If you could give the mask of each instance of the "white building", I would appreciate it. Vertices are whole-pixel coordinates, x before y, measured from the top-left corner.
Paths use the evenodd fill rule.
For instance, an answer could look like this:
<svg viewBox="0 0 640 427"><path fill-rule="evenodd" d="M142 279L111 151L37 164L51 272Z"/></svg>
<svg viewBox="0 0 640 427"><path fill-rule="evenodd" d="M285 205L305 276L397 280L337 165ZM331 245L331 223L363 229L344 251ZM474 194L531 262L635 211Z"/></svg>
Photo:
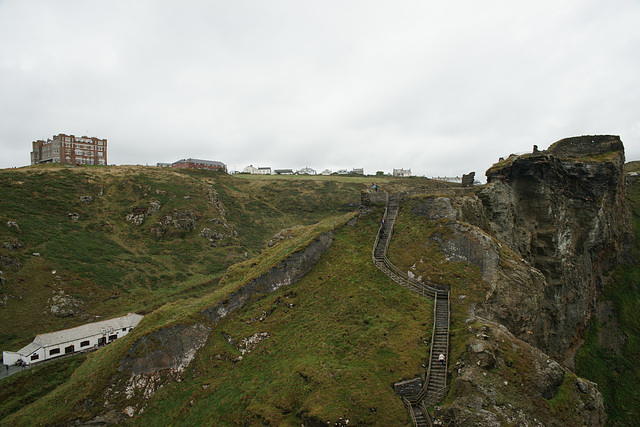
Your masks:
<svg viewBox="0 0 640 427"><path fill-rule="evenodd" d="M293 173L294 173L292 169L275 169L274 172L275 174L280 175L293 175Z"/></svg>
<svg viewBox="0 0 640 427"><path fill-rule="evenodd" d="M258 167L257 174L266 175L270 175L272 174L271 169L271 167Z"/></svg>
<svg viewBox="0 0 640 427"><path fill-rule="evenodd" d="M340 175L346 175L350 172L346 169L340 169L336 172Z"/></svg>
<svg viewBox="0 0 640 427"><path fill-rule="evenodd" d="M332 171L328 169L325 169L322 173L322 175L327 176L332 174Z"/></svg>
<svg viewBox="0 0 640 427"><path fill-rule="evenodd" d="M394 167L393 172L393 176L398 177L408 177L412 176L411 171L411 169L395 169Z"/></svg>
<svg viewBox="0 0 640 427"><path fill-rule="evenodd" d="M243 173L256 174L258 173L258 169L253 166L254 165L249 165L243 169Z"/></svg>
<svg viewBox="0 0 640 427"><path fill-rule="evenodd" d="M3 351L3 365L13 365L21 363L28 364L39 362L105 345L128 334L133 328L137 326L144 316L130 313L128 315L116 318L83 325L73 328L39 335L29 344L16 352Z"/></svg>
<svg viewBox="0 0 640 427"><path fill-rule="evenodd" d="M351 173L354 174L364 175L364 169L362 168L354 168Z"/></svg>
<svg viewBox="0 0 640 427"><path fill-rule="evenodd" d="M316 171L314 169L307 167L301 169L296 173L303 175L316 175Z"/></svg>

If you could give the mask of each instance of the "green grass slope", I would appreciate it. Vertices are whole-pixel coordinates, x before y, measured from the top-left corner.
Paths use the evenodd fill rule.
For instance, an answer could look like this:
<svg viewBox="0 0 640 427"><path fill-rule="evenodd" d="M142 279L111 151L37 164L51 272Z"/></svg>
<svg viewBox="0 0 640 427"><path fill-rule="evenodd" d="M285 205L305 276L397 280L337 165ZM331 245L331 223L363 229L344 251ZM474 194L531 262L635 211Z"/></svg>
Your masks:
<svg viewBox="0 0 640 427"><path fill-rule="evenodd" d="M255 256L263 250L268 240L281 229L315 223L330 216L356 210L365 180L315 179L250 179L213 172L163 169L150 167L85 167L71 168L57 165L0 170L0 256L19 261L20 268L0 265L6 284L0 288L0 300L7 305L0 308L0 349L13 351L31 341L36 334L67 328L101 318L132 312L149 312L174 298L205 295L230 265ZM192 212L197 219L196 229L177 230L170 226L160 241L151 233L161 219L186 211ZM81 308L74 317L57 317L50 314L51 298L61 291L75 298ZM213 228L224 219L238 236L224 239L213 248L200 233L205 226ZM159 212L146 218L140 227L126 221L125 217L137 208L145 210L155 200L162 204ZM18 242L24 247L13 250L3 245ZM222 207L210 198L212 190L217 194ZM88 204L80 200L84 196L93 196L93 201ZM69 213L79 213L78 221L69 220ZM19 228L7 226L9 221L17 223Z"/></svg>
<svg viewBox="0 0 640 427"><path fill-rule="evenodd" d="M143 414L133 419L137 425L228 425L243 424L248 420L279 425L299 425L304 420L336 420L343 416L355 424L399 425L408 422L407 414L399 398L393 392L392 383L418 375L428 354L423 340L430 335L433 308L430 302L407 291L391 282L374 267L370 259L380 211L359 220L355 226L344 226L335 231L334 242L313 270L297 283L286 287L231 314L215 325L207 343L181 377L181 381L167 384L148 402ZM343 215L308 228L289 242L289 249L273 247L254 260L230 268L222 288L205 297L172 302L149 314L130 335L91 355L66 383L42 399L3 420L6 425L60 424L74 417L92 417L101 407L86 407L81 403L89 398L98 403L107 384L116 376L115 366L134 340L160 327L204 319L198 314L203 307L220 299L251 277L267 270L279 256L302 246L320 233L344 223L350 217ZM270 337L240 359L241 352L229 340L239 341L257 332L267 332Z"/></svg>

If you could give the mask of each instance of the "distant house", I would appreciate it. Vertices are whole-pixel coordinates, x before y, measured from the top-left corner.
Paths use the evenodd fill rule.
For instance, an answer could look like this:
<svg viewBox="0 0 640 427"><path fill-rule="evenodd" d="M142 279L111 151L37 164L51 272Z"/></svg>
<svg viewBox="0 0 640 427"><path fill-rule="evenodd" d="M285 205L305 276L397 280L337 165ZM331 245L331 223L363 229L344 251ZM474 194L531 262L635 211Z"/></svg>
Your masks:
<svg viewBox="0 0 640 427"><path fill-rule="evenodd" d="M16 352L3 351L3 364L8 365L22 364L27 365L102 346L126 335L139 324L143 316L136 314L130 313L125 316L97 322L59 331L37 335L31 343Z"/></svg>
<svg viewBox="0 0 640 427"><path fill-rule="evenodd" d="M257 174L265 175L269 175L273 172L271 172L271 167L258 167L257 172Z"/></svg>
<svg viewBox="0 0 640 427"><path fill-rule="evenodd" d="M249 165L243 169L243 173L256 174L257 174L258 169L253 166L254 165Z"/></svg>
<svg viewBox="0 0 640 427"><path fill-rule="evenodd" d="M292 169L275 169L273 172L278 175L293 175L293 173L294 173Z"/></svg>
<svg viewBox="0 0 640 427"><path fill-rule="evenodd" d="M332 171L328 169L326 169L320 174L327 176L327 175L331 175L332 173Z"/></svg>
<svg viewBox="0 0 640 427"><path fill-rule="evenodd" d="M157 165L155 166L163 168L168 167L172 167L172 163L157 163Z"/></svg>
<svg viewBox="0 0 640 427"><path fill-rule="evenodd" d="M351 173L354 174L364 175L364 169L362 168L354 168Z"/></svg>
<svg viewBox="0 0 640 427"><path fill-rule="evenodd" d="M393 172L393 176L398 177L408 177L412 176L411 169L395 169L394 167Z"/></svg>
<svg viewBox="0 0 640 427"><path fill-rule="evenodd" d="M216 161L197 159L188 158L179 160L171 164L171 167L175 168L192 169L220 170L227 172L227 167L224 163Z"/></svg>
<svg viewBox="0 0 640 427"><path fill-rule="evenodd" d="M336 172L340 175L347 175L349 173L347 169L340 169Z"/></svg>
<svg viewBox="0 0 640 427"><path fill-rule="evenodd" d="M303 175L316 175L316 171L314 169L307 167L301 169L296 173Z"/></svg>

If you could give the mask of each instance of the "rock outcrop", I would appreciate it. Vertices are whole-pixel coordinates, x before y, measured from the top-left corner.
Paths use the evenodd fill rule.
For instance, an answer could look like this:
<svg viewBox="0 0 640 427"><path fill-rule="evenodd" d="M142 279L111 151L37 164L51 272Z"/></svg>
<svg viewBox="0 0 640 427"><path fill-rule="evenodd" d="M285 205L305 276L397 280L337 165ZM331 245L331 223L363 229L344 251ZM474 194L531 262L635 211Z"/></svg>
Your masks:
<svg viewBox="0 0 640 427"><path fill-rule="evenodd" d="M437 413L437 418L446 425L454 426L471 425L485 426L522 425L538 426L547 425L570 425L603 426L606 420L603 399L595 384L576 376L539 350L515 337L502 326L492 323L471 323L467 329L468 340L466 350L456 362L452 373L457 393L452 403Z"/></svg>
<svg viewBox="0 0 640 427"><path fill-rule="evenodd" d="M62 289L58 291L54 291L53 297L48 300L49 305L44 312L56 317L74 317L84 312L87 307L84 301L71 295L67 295Z"/></svg>
<svg viewBox="0 0 640 427"><path fill-rule="evenodd" d="M483 303L476 307L477 314L505 325L511 332L569 366L573 365L570 348L576 344L596 309L596 298L603 290L603 274L613 267L630 242L630 213L625 199L624 152L621 140L614 136L592 136L563 139L554 144L547 150L511 157L496 164L487 172L488 184L473 194L456 197L425 197L413 207L413 213L437 221L449 230L445 235L434 235L430 240L437 243L450 261L464 261L480 266L484 280L492 286Z"/></svg>
<svg viewBox="0 0 640 427"><path fill-rule="evenodd" d="M624 148L618 136L586 136L564 139L555 143L547 150L521 156L513 156L487 170L488 185L479 192L487 231L503 243L532 268L542 273L545 280L531 340L535 345L556 358L563 358L572 344L581 334L595 308L595 298L603 288L603 273L612 268L630 240L630 213L625 199ZM523 285L515 281L499 288L484 305L485 315L497 319L505 299ZM516 306L511 306L513 310L521 310Z"/></svg>
<svg viewBox="0 0 640 427"><path fill-rule="evenodd" d="M202 311L202 314L212 322L217 322L231 312L241 307L248 301L274 291L283 286L289 285L298 281L317 263L324 252L332 244L333 234L328 232L319 237L302 250L293 253L266 273L254 279L237 291L230 294L226 300L219 303Z"/></svg>

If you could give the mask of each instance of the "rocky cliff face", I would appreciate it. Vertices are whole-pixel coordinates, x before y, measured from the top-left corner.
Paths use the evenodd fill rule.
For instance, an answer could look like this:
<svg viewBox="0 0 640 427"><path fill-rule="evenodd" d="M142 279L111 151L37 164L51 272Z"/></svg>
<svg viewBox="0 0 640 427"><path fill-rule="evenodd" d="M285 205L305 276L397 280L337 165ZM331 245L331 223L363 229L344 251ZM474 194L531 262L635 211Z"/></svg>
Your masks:
<svg viewBox="0 0 640 427"><path fill-rule="evenodd" d="M597 426L604 425L606 418L602 396L594 383L577 377L539 350L513 336L503 326L491 323L472 323L467 328L466 333L468 337L466 350L454 366L456 396L446 409L437 410L437 420L446 425L452 426L551 425L574 425Z"/></svg>
<svg viewBox="0 0 640 427"><path fill-rule="evenodd" d="M529 318L531 342L539 348L557 358L564 358L570 348L578 339L588 322L595 307L595 298L603 287L603 273L612 267L630 239L630 214L625 200L624 149L618 136L587 136L559 140L547 150L520 156L513 156L497 164L487 171L488 185L478 193L479 203L476 209L459 209L461 220L476 223L504 244L519 257L522 263L530 267L532 278L538 271L544 276L538 306L527 307L514 303L513 296L521 292L527 281L502 281L481 308L486 316L505 323L510 329L514 326L507 318ZM505 317L505 310L512 313Z"/></svg>

